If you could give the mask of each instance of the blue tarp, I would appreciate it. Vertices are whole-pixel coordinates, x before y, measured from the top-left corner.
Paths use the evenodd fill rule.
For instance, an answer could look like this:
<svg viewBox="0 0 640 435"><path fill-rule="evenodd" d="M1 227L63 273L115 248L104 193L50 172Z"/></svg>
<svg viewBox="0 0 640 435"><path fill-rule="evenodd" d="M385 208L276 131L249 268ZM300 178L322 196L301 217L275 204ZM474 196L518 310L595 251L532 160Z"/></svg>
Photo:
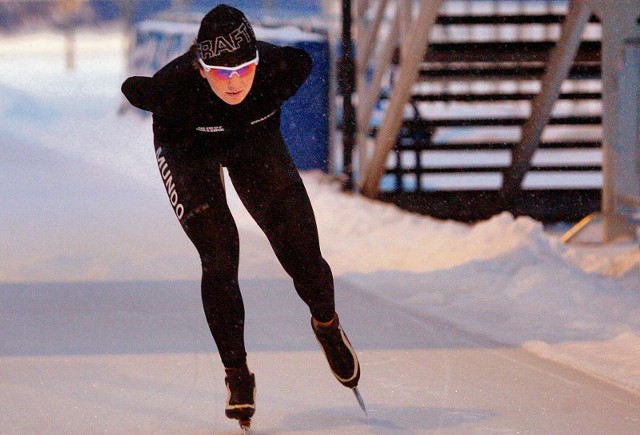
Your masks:
<svg viewBox="0 0 640 435"><path fill-rule="evenodd" d="M223 3L236 7L244 11L248 16L253 15L258 16L262 13L268 12L280 16L291 14L295 14L299 16L316 15L321 14L321 0L272 0L268 1L252 0L226 0L222 1L204 0L190 0L186 2L191 11L195 11L205 13L218 4ZM170 0L132 0L132 21L136 23L151 17L174 6L177 2ZM124 6L123 0L90 0L90 4L100 21L108 21L117 19L123 16Z"/></svg>

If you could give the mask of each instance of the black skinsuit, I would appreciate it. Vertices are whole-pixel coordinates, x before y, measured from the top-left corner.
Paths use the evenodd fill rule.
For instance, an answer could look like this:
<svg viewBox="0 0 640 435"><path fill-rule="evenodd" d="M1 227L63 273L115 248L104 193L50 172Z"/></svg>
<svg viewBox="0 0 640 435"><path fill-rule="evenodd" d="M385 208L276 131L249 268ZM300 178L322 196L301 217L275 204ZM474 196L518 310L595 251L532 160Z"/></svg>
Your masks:
<svg viewBox="0 0 640 435"><path fill-rule="evenodd" d="M334 311L333 279L330 268L320 253L316 222L306 190L286 148L280 130L280 105L297 91L306 79L311 69L311 60L306 52L290 47L280 47L258 41L259 60L252 88L244 101L236 105L228 105L216 96L207 82L192 65L193 54L188 52L172 61L152 77L132 77L123 82L122 91L134 106L153 112L154 143L158 165L173 208L184 230L199 252L202 264L202 297L207 320L225 367L238 367L247 361L244 343L244 307L238 283L239 240L236 226L227 204L219 170L220 165L226 167L235 189L246 208L267 236L282 266L293 279L298 294L309 307L313 317L320 321L331 321Z"/></svg>

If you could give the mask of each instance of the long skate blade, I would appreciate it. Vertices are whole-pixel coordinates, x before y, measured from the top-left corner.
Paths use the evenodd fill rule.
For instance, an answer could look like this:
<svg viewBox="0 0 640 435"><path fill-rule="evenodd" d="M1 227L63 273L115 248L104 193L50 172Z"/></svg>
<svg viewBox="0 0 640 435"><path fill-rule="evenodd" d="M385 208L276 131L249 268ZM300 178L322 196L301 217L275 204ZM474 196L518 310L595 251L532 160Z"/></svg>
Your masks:
<svg viewBox="0 0 640 435"><path fill-rule="evenodd" d="M358 388L357 387L353 387L352 390L357 400L359 405L365 414L367 417L368 415L364 401L362 397L359 392Z"/></svg>

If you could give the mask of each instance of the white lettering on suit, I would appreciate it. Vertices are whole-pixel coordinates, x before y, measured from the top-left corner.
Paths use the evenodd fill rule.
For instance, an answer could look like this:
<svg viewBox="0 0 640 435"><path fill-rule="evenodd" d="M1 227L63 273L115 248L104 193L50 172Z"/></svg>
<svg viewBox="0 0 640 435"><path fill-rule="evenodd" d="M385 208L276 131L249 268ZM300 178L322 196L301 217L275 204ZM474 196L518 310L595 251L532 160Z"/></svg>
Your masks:
<svg viewBox="0 0 640 435"><path fill-rule="evenodd" d="M175 188L172 175L165 158L161 155L162 149L160 146L156 151L157 164L166 188L166 190L169 196L170 202L178 219L182 218L184 214L184 206L179 201L179 196Z"/></svg>
<svg viewBox="0 0 640 435"><path fill-rule="evenodd" d="M225 128L222 126L199 126L194 129L197 131L205 133L220 133L225 132ZM253 126L254 125L262 122L268 119L274 115L279 109L276 109L264 116L255 120L249 122L249 125Z"/></svg>

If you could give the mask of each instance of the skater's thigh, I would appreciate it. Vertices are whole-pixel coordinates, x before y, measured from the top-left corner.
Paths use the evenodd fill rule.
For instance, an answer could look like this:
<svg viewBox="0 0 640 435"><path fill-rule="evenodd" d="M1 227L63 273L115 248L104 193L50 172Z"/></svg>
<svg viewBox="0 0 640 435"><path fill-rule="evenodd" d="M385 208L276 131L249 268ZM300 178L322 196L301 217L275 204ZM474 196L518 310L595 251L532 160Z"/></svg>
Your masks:
<svg viewBox="0 0 640 435"><path fill-rule="evenodd" d="M273 140L262 144L259 151L250 154L244 159L234 162L228 168L230 178L238 195L247 209L256 221L260 224L274 214L274 208L278 208L278 213L287 213L283 206L297 213L305 214L311 211L305 189L297 169L286 149L283 140Z"/></svg>
<svg viewBox="0 0 640 435"><path fill-rule="evenodd" d="M202 256L212 257L215 250L233 250L237 244L237 230L227 203L219 164L204 152L196 148L155 142L155 151L158 168L171 205L184 230Z"/></svg>

